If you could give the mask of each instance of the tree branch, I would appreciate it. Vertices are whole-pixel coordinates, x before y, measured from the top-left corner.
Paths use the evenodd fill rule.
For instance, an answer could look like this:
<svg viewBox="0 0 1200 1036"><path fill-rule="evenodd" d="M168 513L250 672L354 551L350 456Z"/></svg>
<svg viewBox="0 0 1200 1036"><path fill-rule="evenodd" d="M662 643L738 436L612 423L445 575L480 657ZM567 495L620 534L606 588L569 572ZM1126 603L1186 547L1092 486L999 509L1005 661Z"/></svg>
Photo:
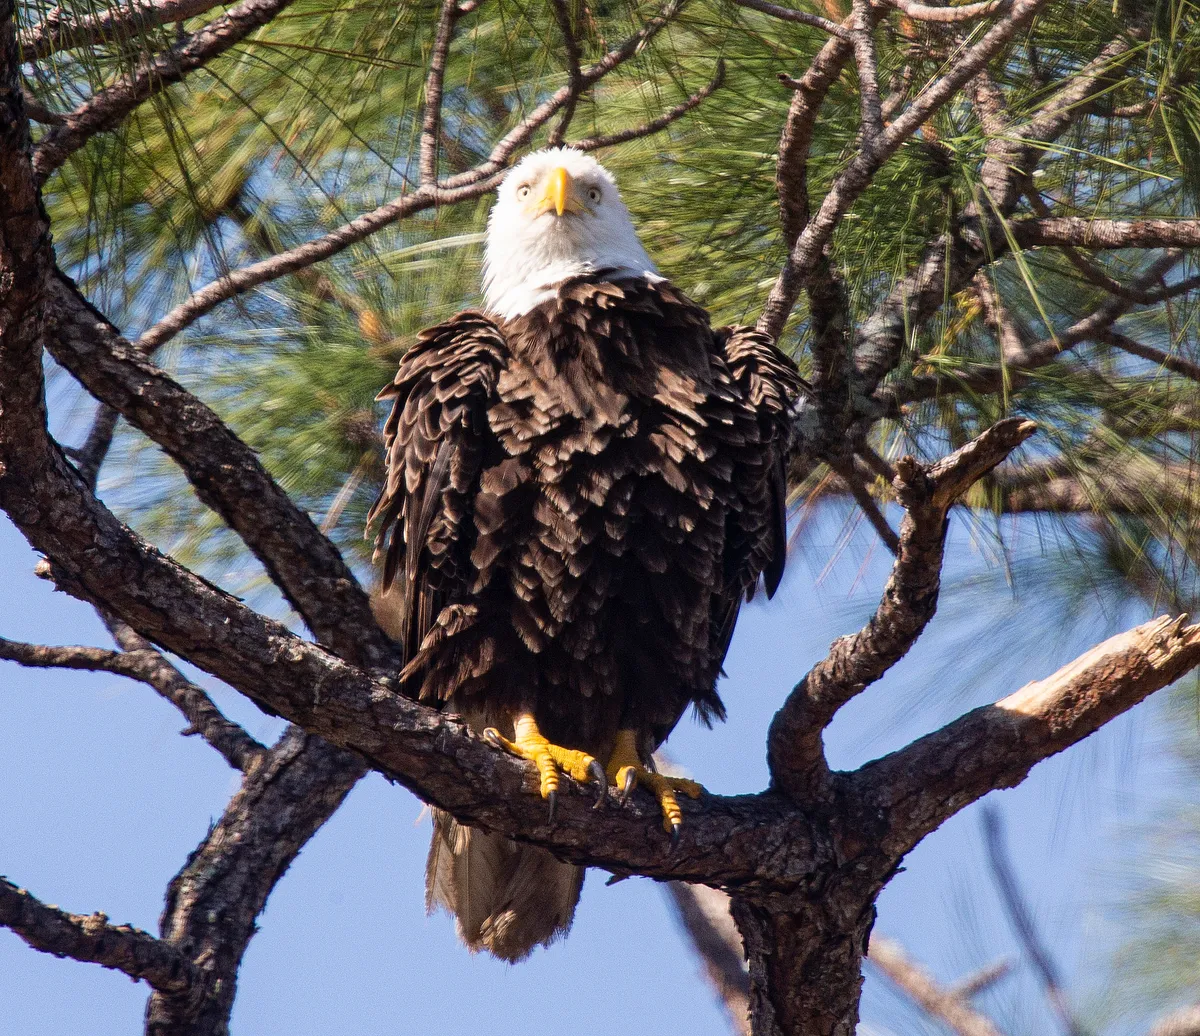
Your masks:
<svg viewBox="0 0 1200 1036"><path fill-rule="evenodd" d="M93 135L114 129L133 109L223 53L269 21L293 0L242 0L237 5L162 54L146 58L130 76L100 90L64 118L63 123L48 130L33 151L33 163L36 180L39 186L76 151L85 145Z"/></svg>
<svg viewBox="0 0 1200 1036"><path fill-rule="evenodd" d="M1021 248L1040 246L1072 246L1090 249L1149 248L1194 248L1200 245L1200 219L1154 219L1120 220L1072 217L1049 217L1014 220L1008 227Z"/></svg>
<svg viewBox="0 0 1200 1036"><path fill-rule="evenodd" d="M570 86L560 89L526 116L496 144L486 161L463 173L450 177L441 185L425 184L414 192L388 202L314 240L230 272L200 288L140 336L136 344L143 352L153 351L221 303L255 287L325 260L394 222L437 206L447 206L482 196L498 185L513 153L565 105L570 95ZM660 12L623 43L580 73L585 86L591 86L632 57L679 13L688 0L668 0Z"/></svg>
<svg viewBox="0 0 1200 1036"><path fill-rule="evenodd" d="M72 18L65 17L62 7L52 8L41 22L18 35L24 59L43 59L60 51L113 43L124 43L136 36L158 26L188 20L219 5L216 0L126 0L122 5L93 14Z"/></svg>
<svg viewBox="0 0 1200 1036"><path fill-rule="evenodd" d="M733 0L737 5L749 9L755 10L781 20L818 28L846 42L852 42L851 32L843 26L824 17L788 8L763 0Z"/></svg>
<svg viewBox="0 0 1200 1036"><path fill-rule="evenodd" d="M1133 339L1110 328L1096 333L1092 339L1115 347L1156 364L1162 368L1181 375L1195 381L1200 382L1200 365L1184 358L1144 344Z"/></svg>
<svg viewBox="0 0 1200 1036"><path fill-rule="evenodd" d="M976 709L901 750L865 765L850 780L868 809L891 818L887 830L879 834L879 848L897 861L927 834L965 806L992 790L1020 784L1034 764L1080 741L1123 712L1200 665L1200 625L1186 626L1186 617L1162 617L1108 639L1046 679L1032 683L996 703Z"/></svg>
<svg viewBox="0 0 1200 1036"><path fill-rule="evenodd" d="M1008 418L938 463L924 467L908 456L898 461L894 487L906 513L899 535L899 554L875 615L859 633L836 640L826 658L805 675L773 719L768 736L768 758L774 784L797 802L827 797L829 775L822 748L822 732L839 708L878 679L907 652L935 613L949 509L968 488L996 466L1037 429L1033 422Z"/></svg>
<svg viewBox="0 0 1200 1036"><path fill-rule="evenodd" d="M975 1010L966 997L942 986L918 964L909 958L901 945L892 939L873 933L870 939L867 959L872 964L928 1015L944 1024L959 1036L1003 1036L990 1019Z"/></svg>
<svg viewBox="0 0 1200 1036"><path fill-rule="evenodd" d="M27 667L58 668L108 672L145 683L174 705L189 722L188 734L199 734L235 768L244 771L261 762L267 749L247 734L241 727L226 718L203 690L190 682L146 641L121 622L110 625L123 650L115 651L85 646L49 646L24 643L0 638L0 658L13 661Z"/></svg>
<svg viewBox="0 0 1200 1036"><path fill-rule="evenodd" d="M938 24L950 24L963 22L994 13L1004 5L1005 0L988 0L951 7L937 7L909 0L883 0L890 6L895 8L914 20Z"/></svg>
<svg viewBox="0 0 1200 1036"><path fill-rule="evenodd" d="M444 77L455 26L460 16L458 0L443 0L441 11L435 34L424 91L424 105L419 156L419 177L421 186L436 186L438 181L438 151L440 118L443 99Z"/></svg>
<svg viewBox="0 0 1200 1036"><path fill-rule="evenodd" d="M577 103L583 88L580 64L580 48L571 24L570 13L565 0L551 0L551 5L563 39L563 44L567 59L569 93L558 122L548 136L547 147L556 147L561 146L574 115Z"/></svg>
<svg viewBox="0 0 1200 1036"><path fill-rule="evenodd" d="M106 914L76 915L45 904L0 876L0 925L11 930L32 947L46 953L118 970L136 980L143 979L156 989L187 996L201 980L200 971L177 948L132 926L109 924Z"/></svg>

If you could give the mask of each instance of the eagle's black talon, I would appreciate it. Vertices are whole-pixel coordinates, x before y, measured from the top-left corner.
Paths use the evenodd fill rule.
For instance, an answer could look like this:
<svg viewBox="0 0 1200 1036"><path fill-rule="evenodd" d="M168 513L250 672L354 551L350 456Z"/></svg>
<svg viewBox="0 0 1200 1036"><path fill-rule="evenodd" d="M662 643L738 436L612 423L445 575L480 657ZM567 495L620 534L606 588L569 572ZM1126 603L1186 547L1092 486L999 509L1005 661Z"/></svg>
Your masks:
<svg viewBox="0 0 1200 1036"><path fill-rule="evenodd" d="M482 738L490 745L494 748L501 749L506 748L500 737L499 732L495 728L489 727L482 732Z"/></svg>
<svg viewBox="0 0 1200 1036"><path fill-rule="evenodd" d="M671 850L675 849L679 846L682 825L678 823L671 823L670 846Z"/></svg>
<svg viewBox="0 0 1200 1036"><path fill-rule="evenodd" d="M597 797L593 807L595 809L599 809L604 803L607 796L607 777L604 770L595 759L588 766L589 775L598 783L599 788Z"/></svg>
<svg viewBox="0 0 1200 1036"><path fill-rule="evenodd" d="M628 802L633 790L636 785L636 774L631 768L625 773L623 785L620 791L618 798L619 803L623 806Z"/></svg>
<svg viewBox="0 0 1200 1036"><path fill-rule="evenodd" d="M557 790L550 790L546 797L548 804L548 811L547 824L553 824L555 815L557 800Z"/></svg>

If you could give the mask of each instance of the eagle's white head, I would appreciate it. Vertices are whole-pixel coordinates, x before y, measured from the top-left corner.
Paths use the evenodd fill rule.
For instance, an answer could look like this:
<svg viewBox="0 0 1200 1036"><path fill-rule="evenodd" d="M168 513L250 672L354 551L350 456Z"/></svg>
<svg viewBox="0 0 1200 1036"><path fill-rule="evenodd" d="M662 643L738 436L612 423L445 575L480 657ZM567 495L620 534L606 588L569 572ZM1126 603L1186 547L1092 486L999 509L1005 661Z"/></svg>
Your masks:
<svg viewBox="0 0 1200 1036"><path fill-rule="evenodd" d="M519 316L553 295L552 286L572 276L605 270L611 277L641 277L662 281L638 238L612 175L591 156L568 146L534 152L515 165L503 181L489 219L484 267L485 309L504 320Z"/></svg>

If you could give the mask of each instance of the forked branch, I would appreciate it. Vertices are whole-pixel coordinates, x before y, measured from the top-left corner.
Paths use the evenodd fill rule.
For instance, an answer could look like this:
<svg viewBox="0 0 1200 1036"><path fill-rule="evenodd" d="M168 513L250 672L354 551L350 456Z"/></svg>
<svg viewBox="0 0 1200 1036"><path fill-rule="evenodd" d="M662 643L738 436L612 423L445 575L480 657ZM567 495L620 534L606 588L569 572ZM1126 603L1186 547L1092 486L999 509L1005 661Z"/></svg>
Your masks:
<svg viewBox="0 0 1200 1036"><path fill-rule="evenodd" d="M1036 425L1030 421L1008 418L942 460L926 467L908 456L897 462L894 489L906 512L899 535L899 553L876 613L860 632L835 641L826 658L805 675L773 719L768 738L768 756L774 784L798 802L826 795L828 774L821 743L822 732L839 708L874 682L904 656L932 618L937 606L948 513L952 505L974 484L1034 433Z"/></svg>

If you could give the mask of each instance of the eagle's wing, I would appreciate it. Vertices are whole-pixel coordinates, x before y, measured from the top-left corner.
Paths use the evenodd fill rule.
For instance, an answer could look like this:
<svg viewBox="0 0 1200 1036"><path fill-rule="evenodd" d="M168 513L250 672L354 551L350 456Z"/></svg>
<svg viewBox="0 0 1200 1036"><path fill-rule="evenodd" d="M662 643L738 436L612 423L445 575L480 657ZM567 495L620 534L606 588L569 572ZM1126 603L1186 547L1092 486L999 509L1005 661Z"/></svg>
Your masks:
<svg viewBox="0 0 1200 1036"><path fill-rule="evenodd" d="M749 327L739 326L716 329L717 341L744 406L750 409L759 428L756 448L743 457L734 475L737 504L731 511L726 540L725 565L725 587L716 606L713 628L714 657L724 660L742 600L752 598L761 574L768 597L773 596L781 579L786 557L786 469L790 432L790 411L807 384L801 379L792 360L775 346L770 336Z"/></svg>
<svg viewBox="0 0 1200 1036"><path fill-rule="evenodd" d="M385 426L386 481L367 521L379 520L376 551L386 550L383 584L385 594L395 581L399 600L398 637L410 662L444 606L471 587L469 558L474 539L473 503L485 455L494 441L488 428L487 413L508 348L497 326L479 313L468 311L421 333L417 343L403 356L395 379L376 398L393 400L393 408Z"/></svg>

